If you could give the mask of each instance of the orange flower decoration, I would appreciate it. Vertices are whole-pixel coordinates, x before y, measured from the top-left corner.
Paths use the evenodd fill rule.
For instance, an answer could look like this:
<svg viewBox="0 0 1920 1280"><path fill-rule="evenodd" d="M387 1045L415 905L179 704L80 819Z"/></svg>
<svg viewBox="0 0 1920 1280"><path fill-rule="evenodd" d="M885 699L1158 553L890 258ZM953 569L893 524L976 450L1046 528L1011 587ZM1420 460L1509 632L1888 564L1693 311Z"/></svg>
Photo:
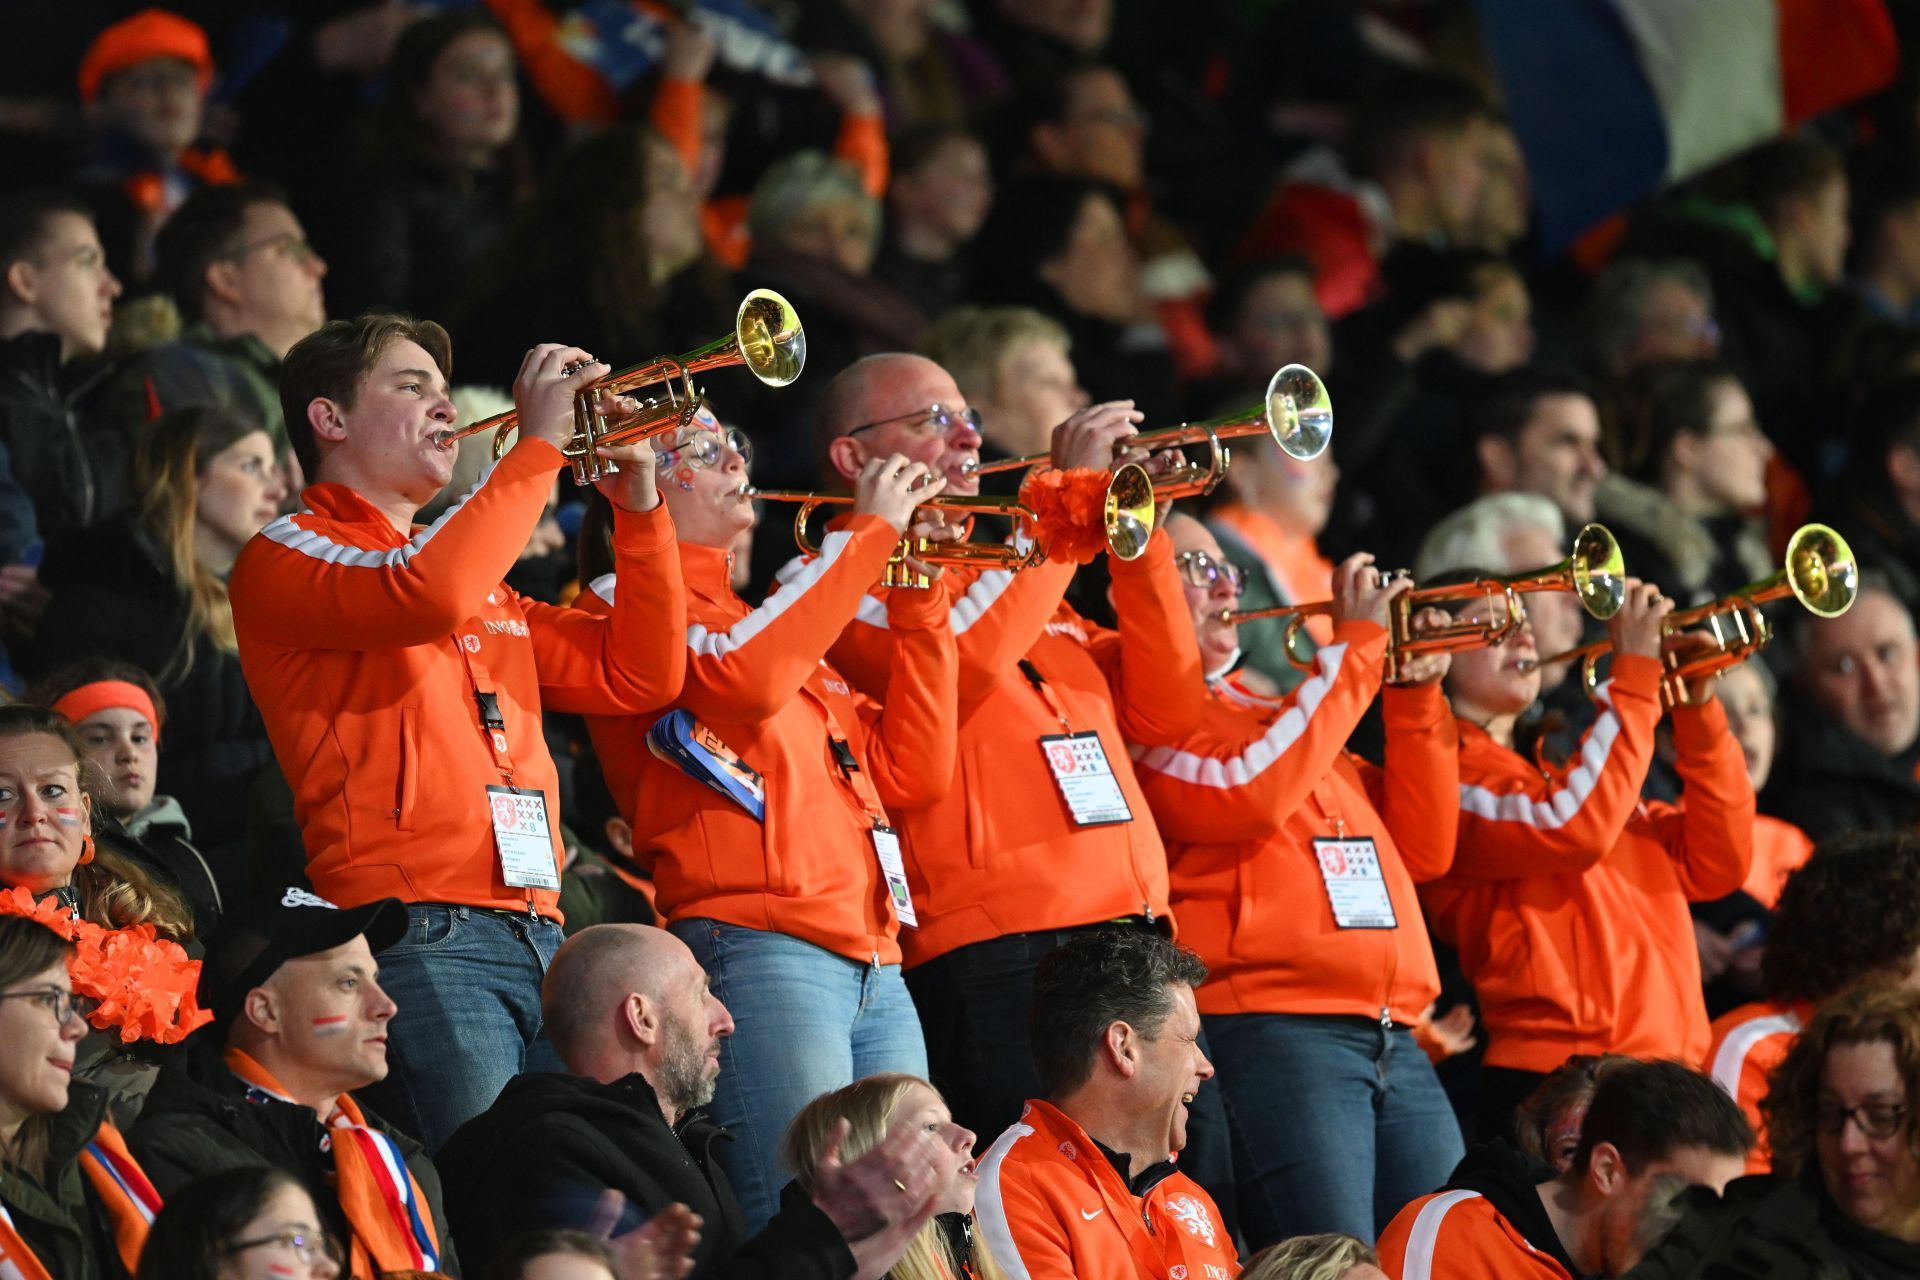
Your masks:
<svg viewBox="0 0 1920 1280"><path fill-rule="evenodd" d="M123 1044L146 1039L161 1044L174 1044L213 1019L212 1013L198 1007L196 993L201 965L174 942L159 937L150 924L110 930L71 915L57 899L36 900L30 891L15 886L0 892L0 913L33 919L76 944L68 969L75 991L102 1002L88 1020L99 1030L117 1030Z"/></svg>
<svg viewBox="0 0 1920 1280"><path fill-rule="evenodd" d="M1112 475L1104 469L1073 468L1064 470L1046 469L1031 471L1020 489L1019 501L1036 514L1036 540L1049 558L1087 564L1106 548L1105 502Z"/></svg>

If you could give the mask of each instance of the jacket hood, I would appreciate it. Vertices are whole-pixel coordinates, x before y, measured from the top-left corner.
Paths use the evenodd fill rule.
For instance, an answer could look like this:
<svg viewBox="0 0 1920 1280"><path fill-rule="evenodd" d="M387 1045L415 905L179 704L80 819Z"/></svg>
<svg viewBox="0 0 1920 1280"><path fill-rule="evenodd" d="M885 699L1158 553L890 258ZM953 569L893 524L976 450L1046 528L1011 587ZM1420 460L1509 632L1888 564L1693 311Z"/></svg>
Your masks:
<svg viewBox="0 0 1920 1280"><path fill-rule="evenodd" d="M1447 1188L1479 1192L1536 1250L1553 1258L1572 1275L1580 1275L1552 1223L1537 1189L1540 1183L1553 1179L1552 1169L1501 1139L1471 1148L1453 1173Z"/></svg>
<svg viewBox="0 0 1920 1280"><path fill-rule="evenodd" d="M1719 525L1688 514L1658 489L1611 472L1601 483L1596 495L1596 507L1603 520L1663 549L1690 591L1697 592L1706 587L1721 544L1714 526ZM1758 526L1750 520L1733 520L1731 551L1755 580L1775 569Z"/></svg>

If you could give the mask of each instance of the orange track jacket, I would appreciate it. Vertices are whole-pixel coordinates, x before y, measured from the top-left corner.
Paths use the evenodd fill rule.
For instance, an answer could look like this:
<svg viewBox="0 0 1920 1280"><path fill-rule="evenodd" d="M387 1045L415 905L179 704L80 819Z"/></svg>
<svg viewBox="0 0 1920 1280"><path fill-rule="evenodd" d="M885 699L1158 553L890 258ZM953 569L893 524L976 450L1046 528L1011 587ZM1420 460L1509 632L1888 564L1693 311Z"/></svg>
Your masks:
<svg viewBox="0 0 1920 1280"><path fill-rule="evenodd" d="M1135 766L1169 849L1173 909L1185 940L1207 962L1209 974L1197 997L1201 1012L1354 1015L1414 1025L1439 993L1439 979L1414 885L1446 873L1452 861L1458 822L1458 751L1454 720L1437 686L1385 689L1386 770L1342 749L1380 685L1388 632L1370 621L1341 623L1316 657L1316 672L1281 701L1256 698L1218 682L1201 730L1177 748L1134 747ZM1393 930L1338 927L1312 841L1338 835L1373 839L1397 925Z"/></svg>
<svg viewBox="0 0 1920 1280"><path fill-rule="evenodd" d="M1454 1189L1434 1193L1409 1202L1389 1224L1377 1242L1382 1271L1395 1280L1575 1280L1557 1259L1535 1248L1489 1199L1475 1191Z"/></svg>
<svg viewBox="0 0 1920 1280"><path fill-rule="evenodd" d="M1230 1280L1239 1273L1236 1251L1217 1208L1203 1189L1180 1172L1172 1172L1140 1196L1134 1195L1119 1171L1079 1125L1046 1102L1029 1101L1020 1121L1003 1133L981 1160L976 1213L986 1245L1008 1275L1024 1275L1033 1280L1069 1280L1074 1277L1209 1280Z"/></svg>
<svg viewBox="0 0 1920 1280"><path fill-rule="evenodd" d="M555 771L542 734L541 710L641 712L667 703L678 693L685 664L677 638L686 618L671 521L663 508L617 516L613 545L628 604L605 620L522 598L502 583L545 506L563 455L544 440L523 439L445 514L407 540L360 494L340 484L316 483L303 493L304 510L272 522L242 550L229 585L241 663L278 759L291 783L315 891L347 907L383 898L535 911L558 919L557 894L504 884L484 787L504 782L481 722L468 660L488 677L501 707L517 787L544 793L558 866L560 821Z"/></svg>
<svg viewBox="0 0 1920 1280"><path fill-rule="evenodd" d="M1142 557L1111 563L1113 593L1121 624L1117 633L1091 624L1060 600L1076 566L1051 562L1017 573L949 569L950 623L959 645L959 771L952 786L919 805L898 811L908 851L908 875L921 926L903 938L908 966L924 963L958 947L1016 933L1072 927L1130 915L1165 916L1169 909L1165 850L1128 758L1126 741L1173 742L1194 731L1205 700L1199 654L1166 534L1155 531ZM1057 703L1073 731L1095 730L1134 817L1130 823L1076 827L1041 754L1040 737L1066 732L1052 707ZM833 647L833 661L867 695L885 699L890 691L886 616L878 602L869 598ZM1042 677L1041 689L1020 669L1022 658Z"/></svg>
<svg viewBox="0 0 1920 1280"><path fill-rule="evenodd" d="M1455 946L1481 1003L1491 1066L1550 1073L1570 1054L1608 1052L1698 1062L1710 1038L1688 902L1716 899L1740 887L1749 867L1754 799L1741 754L1719 702L1672 709L1673 735L1687 803L1680 809L1639 799L1660 713L1658 660L1628 654L1614 659L1612 680L1601 688L1602 712L1567 765L1548 775L1468 722L1460 722L1461 807L1459 844L1452 871L1422 890L1435 932Z"/></svg>
<svg viewBox="0 0 1920 1280"><path fill-rule="evenodd" d="M689 600L685 686L676 705L690 712L765 780L765 822L650 752L645 737L656 717L589 717L589 727L613 796L634 829L635 858L651 870L665 922L702 917L789 935L861 962L898 963L900 931L876 857L868 809L834 758L835 724L889 812L928 801L950 788L954 769L955 649L942 590L893 590L885 607L896 686L884 708L855 692L824 655L880 575L900 536L880 517L861 514L823 540L821 552L754 609L730 588L732 556L726 550L682 543L681 554ZM580 594L578 607L604 610L603 580ZM927 919L914 884L914 907Z"/></svg>
<svg viewBox="0 0 1920 1280"><path fill-rule="evenodd" d="M1758 1140L1748 1154L1747 1173L1770 1173L1771 1162L1759 1103L1768 1090L1771 1074L1783 1060L1815 1007L1809 1002L1754 1002L1727 1012L1712 1023L1710 1047L1699 1064L1739 1104Z"/></svg>

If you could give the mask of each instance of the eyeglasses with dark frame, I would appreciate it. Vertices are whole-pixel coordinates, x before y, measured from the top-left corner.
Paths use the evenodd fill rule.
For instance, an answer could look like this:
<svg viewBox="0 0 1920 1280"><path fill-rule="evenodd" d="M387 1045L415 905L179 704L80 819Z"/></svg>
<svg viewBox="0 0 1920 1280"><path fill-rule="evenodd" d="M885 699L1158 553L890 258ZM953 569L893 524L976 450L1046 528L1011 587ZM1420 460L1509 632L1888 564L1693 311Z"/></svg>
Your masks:
<svg viewBox="0 0 1920 1280"><path fill-rule="evenodd" d="M921 409L860 425L849 430L846 434L850 436L872 428L899 423L913 423L917 427L929 427L944 438L949 438L963 421L976 433L980 433L982 420L978 410L971 407L956 409L936 403Z"/></svg>
<svg viewBox="0 0 1920 1280"><path fill-rule="evenodd" d="M1878 1140L1892 1138L1901 1132L1910 1111L1905 1103L1868 1103L1849 1108L1830 1102L1820 1102L1814 1110L1814 1126L1820 1132L1832 1137L1843 1134L1847 1121L1851 1119L1868 1139Z"/></svg>
<svg viewBox="0 0 1920 1280"><path fill-rule="evenodd" d="M39 990L0 994L0 1001L19 999L31 1000L54 1016L58 1025L65 1026L75 1015L85 1021L102 1004L99 999L58 988L48 988Z"/></svg>

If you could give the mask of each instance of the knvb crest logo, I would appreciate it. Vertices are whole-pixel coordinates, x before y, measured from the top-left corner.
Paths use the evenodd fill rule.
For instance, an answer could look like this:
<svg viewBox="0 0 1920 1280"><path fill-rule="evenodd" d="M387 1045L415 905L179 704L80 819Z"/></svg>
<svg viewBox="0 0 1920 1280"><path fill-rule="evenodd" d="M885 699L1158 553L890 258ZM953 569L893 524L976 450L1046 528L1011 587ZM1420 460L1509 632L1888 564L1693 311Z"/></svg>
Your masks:
<svg viewBox="0 0 1920 1280"><path fill-rule="evenodd" d="M1176 1222L1191 1235L1212 1247L1216 1245L1217 1239L1216 1231L1206 1207L1191 1196L1181 1195L1168 1199L1167 1207Z"/></svg>

